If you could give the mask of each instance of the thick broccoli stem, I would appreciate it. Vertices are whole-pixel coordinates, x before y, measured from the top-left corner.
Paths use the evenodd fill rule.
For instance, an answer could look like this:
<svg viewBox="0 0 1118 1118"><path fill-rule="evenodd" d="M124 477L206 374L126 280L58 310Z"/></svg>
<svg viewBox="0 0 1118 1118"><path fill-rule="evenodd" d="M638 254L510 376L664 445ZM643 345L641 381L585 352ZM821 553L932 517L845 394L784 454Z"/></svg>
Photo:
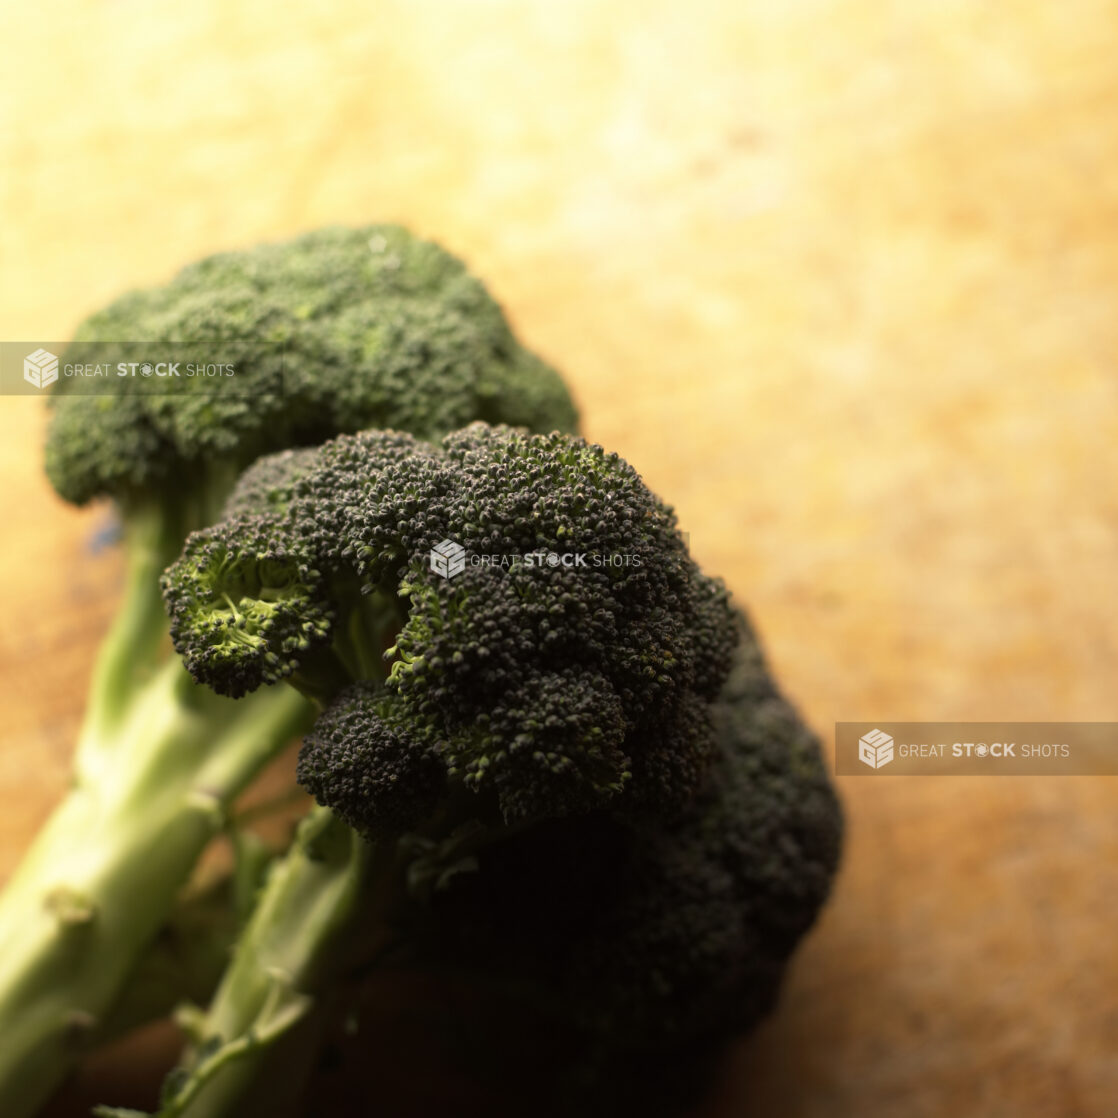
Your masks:
<svg viewBox="0 0 1118 1118"><path fill-rule="evenodd" d="M239 893L251 884L256 891L273 856L264 843L252 834L250 854L238 852L234 868L182 893L150 943L138 958L118 999L99 1025L92 1043L99 1047L153 1021L168 1017L182 1003L206 1004L212 998L228 964L232 948L248 914L238 912Z"/></svg>
<svg viewBox="0 0 1118 1118"><path fill-rule="evenodd" d="M315 806L303 821L290 851L276 862L209 1008L188 1022L193 1039L193 1055L169 1077L160 1111L151 1118L241 1118L249 1114L267 1114L271 1118L294 1118L304 1112L303 1093L321 1050L323 1026L352 1004L353 986L376 967L415 960L415 945L409 938L409 921L455 873L476 868L476 854L485 847L531 825L482 824L475 818L474 794L458 790L441 805L422 828L398 839L365 840L328 808ZM132 1118L132 1112L106 1107L96 1112L106 1118Z"/></svg>
<svg viewBox="0 0 1118 1118"><path fill-rule="evenodd" d="M165 494L135 496L119 501L126 569L124 594L98 650L90 680L85 713L73 761L78 781L95 779L99 766L114 764L115 734L142 696L144 686L149 683L168 654L168 622L160 584L161 574L178 556L188 534L216 520L239 473L231 463L218 463L198 468L195 483L175 495Z"/></svg>
<svg viewBox="0 0 1118 1118"><path fill-rule="evenodd" d="M320 1046L316 1041L332 1003L327 995L340 975L369 963L393 944L391 913L404 880L395 843L369 844L325 808L315 808L302 823L291 852L275 865L209 1009L190 1025L196 1044L192 1058L171 1080L158 1118L221 1118L256 1113L278 1116L298 1112L301 1089ZM100 1114L120 1113L105 1107Z"/></svg>
<svg viewBox="0 0 1118 1118"><path fill-rule="evenodd" d="M178 505L144 502L129 508L123 519L123 538L126 561L124 596L100 645L90 681L88 701L79 743L87 743L86 752L110 742L112 731L126 715L139 681L152 671L167 633L166 613L160 589L160 574L177 556L184 538L183 511Z"/></svg>
<svg viewBox="0 0 1118 1118"><path fill-rule="evenodd" d="M111 1012L132 967L154 936L206 845L220 832L230 803L272 757L308 724L312 710L303 698L287 687L264 690L240 702L219 699L192 682L176 659L167 661L131 701L109 743L86 738L87 753L100 759L94 775L80 770L74 787L43 829L0 902L0 1112L7 1118L22 1118L35 1112L79 1056L101 1020Z"/></svg>

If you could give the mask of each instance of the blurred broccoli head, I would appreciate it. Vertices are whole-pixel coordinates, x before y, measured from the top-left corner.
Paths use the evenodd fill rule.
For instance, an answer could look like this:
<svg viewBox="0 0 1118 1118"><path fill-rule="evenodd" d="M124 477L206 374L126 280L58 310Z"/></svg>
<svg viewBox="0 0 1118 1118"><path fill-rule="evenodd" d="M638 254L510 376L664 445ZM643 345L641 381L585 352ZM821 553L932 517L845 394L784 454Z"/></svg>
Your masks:
<svg viewBox="0 0 1118 1118"><path fill-rule="evenodd" d="M475 419L505 422L541 431L572 430L578 419L558 374L516 342L498 305L456 257L396 226L378 225L355 229L327 228L286 242L212 256L185 268L167 285L126 295L81 323L65 358L69 362L136 360L136 354L168 349L199 362L235 365L235 378L180 377L173 392L156 380L110 377L101 395L79 395L80 378L61 379L56 388L46 450L47 474L61 496L78 505L100 495L128 502L154 494L177 497L190 488L219 506L236 472L261 454L288 446L317 444L335 433L390 426L432 440Z"/></svg>
<svg viewBox="0 0 1118 1118"><path fill-rule="evenodd" d="M164 581L175 645L195 678L233 696L285 677L328 704L351 679L383 680L383 685L344 693L345 716L330 711L304 745L299 778L318 799L367 835L380 830L386 814L376 776L382 752L397 770L410 758L427 789L434 759L442 779L489 797L508 821L585 812L616 801L635 812L677 813L699 785L716 741L708 707L726 677L737 632L725 588L697 569L677 528L674 516L624 460L574 436L538 435L478 423L450 435L436 448L401 433L371 432L337 438L314 453L264 459L245 474L230 501L231 518L192 538ZM446 539L460 546L472 561L451 578L433 569L429 554ZM386 679L375 637L392 614L398 619ZM426 793L416 797L413 815L422 816ZM386 813L396 820L409 813L397 805Z"/></svg>

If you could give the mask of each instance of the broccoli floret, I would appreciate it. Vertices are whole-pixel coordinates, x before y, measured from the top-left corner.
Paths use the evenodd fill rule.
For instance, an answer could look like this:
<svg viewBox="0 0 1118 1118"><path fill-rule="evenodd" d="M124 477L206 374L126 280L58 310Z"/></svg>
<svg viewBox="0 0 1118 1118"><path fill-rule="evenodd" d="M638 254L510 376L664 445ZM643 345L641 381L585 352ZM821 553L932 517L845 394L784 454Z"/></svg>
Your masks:
<svg viewBox="0 0 1118 1118"><path fill-rule="evenodd" d="M533 993L555 1017L590 1036L594 1058L698 1046L750 1025L771 1005L785 960L825 899L837 859L841 820L813 737L774 688L749 627L719 582L704 575L690 557L672 514L622 459L578 438L475 424L432 447L392 431L342 436L312 455L264 461L246 474L230 502L230 519L193 536L163 582L176 647L197 679L233 695L282 677L325 707L299 754L298 778L319 802L282 874L269 884L236 958L195 1038L197 1047L172 1082L162 1117L238 1113L281 1068L276 1042L293 1004L306 1020L393 949L411 964L464 970ZM305 920L326 862L309 853L326 835L335 851L349 834L351 856L324 879L332 918L321 934ZM360 653L362 618L398 616L387 676ZM468 560L461 571L436 567L430 552L444 540L460 545ZM523 561L539 553L629 558L577 566Z"/></svg>
<svg viewBox="0 0 1118 1118"><path fill-rule="evenodd" d="M447 772L433 749L417 747L407 734L396 734L383 716L376 685L363 681L351 684L327 707L303 742L299 764L300 779L305 785L323 788L318 800L344 818L362 820L366 834L398 836L418 827L431 816L446 794Z"/></svg>
<svg viewBox="0 0 1118 1118"><path fill-rule="evenodd" d="M366 698L370 709L360 731L370 741L396 740L440 759L448 777L495 800L507 822L592 810L621 797L636 811L670 813L688 802L713 748L714 730L701 705L715 696L727 672L737 632L724 586L702 574L688 553L671 510L651 493L628 463L579 438L477 424L447 437L438 450L399 433L367 432L335 439L314 456L263 462L247 472L231 502L238 515L192 537L164 580L175 646L196 679L234 697L284 676L325 702L350 678L366 678L354 640L363 613L395 613L402 619L384 688ZM338 720L305 754L299 777L320 802L335 806L354 827L368 834L380 825L376 810L357 811L349 794L355 743L339 732L353 720ZM428 555L445 538L494 563L471 563L451 578L431 568ZM335 796L331 748L346 760ZM534 559L562 554L584 558L578 567ZM288 471L279 498L274 479L278 469ZM331 671L324 670L326 642L331 642Z"/></svg>
<svg viewBox="0 0 1118 1118"><path fill-rule="evenodd" d="M236 795L312 718L312 706L290 687L269 687L239 703L194 685L169 649L159 578L190 532L215 522L241 470L263 452L278 451L233 500L280 515L310 453L292 448L371 425L388 425L431 439L474 419L502 420L543 431L571 429L575 410L557 374L517 344L497 304L454 257L394 225L314 232L290 242L211 257L187 268L164 287L127 295L82 323L64 360L75 363L124 361L163 350L236 367L235 378L217 388L206 378L182 377L171 391L151 380L109 377L92 396L82 378L65 378L56 385L46 446L46 473L61 496L74 503L111 498L121 515L128 570L124 600L97 659L70 792L0 899L0 1110L13 1118L29 1115L72 1064L122 985ZM375 678L400 618L371 600L341 615L316 616L302 605L317 595L317 570L290 566L293 556L237 558L227 549L230 600L246 603L253 583L263 580L271 589L229 625L215 614L212 622L230 640L276 649L277 662L255 672L254 684L281 678L286 661L312 651L327 635L349 625L353 635L341 652L353 678ZM243 646L225 655L229 664L243 661ZM251 539L265 546L262 525Z"/></svg>
<svg viewBox="0 0 1118 1118"><path fill-rule="evenodd" d="M749 1028L772 1007L788 956L813 922L830 889L841 846L841 816L816 740L774 685L743 617L742 637L732 671L711 711L718 747L698 795L683 817L668 826L639 825L605 814L553 823L510 838L481 852L477 873L457 876L421 918L415 934L428 937L430 957L532 989L557 1016L586 1030L607 1052L710 1042Z"/></svg>

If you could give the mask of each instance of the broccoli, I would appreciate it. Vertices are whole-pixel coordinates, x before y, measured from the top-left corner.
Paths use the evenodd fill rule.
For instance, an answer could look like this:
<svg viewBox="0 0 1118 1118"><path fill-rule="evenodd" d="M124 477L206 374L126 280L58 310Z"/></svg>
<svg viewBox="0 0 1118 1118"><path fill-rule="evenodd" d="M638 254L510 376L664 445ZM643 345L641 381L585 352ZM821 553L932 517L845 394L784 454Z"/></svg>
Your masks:
<svg viewBox="0 0 1118 1118"><path fill-rule="evenodd" d="M195 685L169 649L159 578L190 534L216 520L241 470L261 454L319 442L338 432L385 424L434 439L472 419L491 419L545 431L573 429L576 413L558 375L516 342L497 304L454 257L395 226L327 229L281 244L215 256L188 267L165 287L126 295L79 326L66 361L123 359L142 347L175 346L235 363L236 389L216 389L206 381L184 380L176 393L154 388L151 381L111 378L99 395L80 395L77 378L58 382L46 446L46 472L61 497L76 504L108 497L119 512L128 567L123 603L98 656L75 756L72 786L0 898L0 1108L6 1118L33 1114L110 1012L134 960L152 938L207 842L222 830L226 808L270 758L311 722L311 706L292 688L270 687L238 703Z"/></svg>
<svg viewBox="0 0 1118 1118"><path fill-rule="evenodd" d="M623 459L579 438L474 424L433 446L391 430L340 436L314 452L265 457L243 475L222 522L193 535L163 580L174 644L195 679L233 697L285 680L323 708L301 749L297 776L320 804L301 826L293 851L273 872L210 1010L196 1019L190 1057L168 1081L161 1118L278 1110L277 1089L290 1107L330 1009L367 969L397 961L466 969L525 987L607 1050L697 1044L751 1024L770 1006L784 962L825 898L837 859L841 821L813 738L774 689L748 626L721 583L703 574L688 553L673 514ZM428 558L446 540L463 547L471 561L450 577ZM392 614L399 632L381 657L375 656Z"/></svg>
<svg viewBox="0 0 1118 1118"><path fill-rule="evenodd" d="M632 810L669 811L686 799L706 765L714 738L702 705L714 698L728 670L736 633L727 591L697 569L667 508L623 459L568 435L535 435L478 423L448 436L439 448L398 432L373 431L337 438L311 454L269 458L248 471L231 501L234 516L192 536L164 579L173 642L193 678L232 698L285 679L321 702L342 694L331 725L360 737L371 757L354 756L352 770L341 767L321 729L303 753L300 775L309 790L359 830L375 829L386 800L430 783L395 780L378 789L379 753L423 767L432 751L466 788L487 793L506 820L591 810L621 795ZM440 577L427 558L442 540L452 540L471 555L510 561L507 569L473 562L454 577ZM375 641L393 612L401 619L386 680ZM423 797L390 806L392 814L427 814ZM559 551L584 559L579 567L561 565ZM385 685L345 692L353 679ZM371 790L378 807L363 807Z"/></svg>
<svg viewBox="0 0 1118 1118"><path fill-rule="evenodd" d="M771 1008L788 954L812 923L837 867L842 821L816 740L775 688L745 617L739 617L740 640L731 672L710 710L718 746L699 791L682 817L666 825L637 824L608 814L560 820L498 843L481 855L477 873L457 877L433 899L432 918L421 922L429 957L531 987L559 1018L573 1023L609 1048L637 1051L713 1040L748 1029Z"/></svg>

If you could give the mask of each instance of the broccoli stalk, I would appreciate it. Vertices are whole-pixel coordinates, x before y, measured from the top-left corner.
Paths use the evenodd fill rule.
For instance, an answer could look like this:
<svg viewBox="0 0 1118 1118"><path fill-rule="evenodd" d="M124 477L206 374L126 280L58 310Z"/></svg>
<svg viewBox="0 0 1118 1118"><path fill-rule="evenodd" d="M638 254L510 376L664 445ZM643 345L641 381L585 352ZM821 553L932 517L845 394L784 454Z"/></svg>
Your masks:
<svg viewBox="0 0 1118 1118"><path fill-rule="evenodd" d="M91 687L91 700L77 744L70 790L42 829L0 897L0 1093L5 1114L32 1113L102 1026L135 962L154 937L205 846L224 828L228 807L266 763L310 722L310 705L286 688L266 688L241 705L197 687L176 659L160 655L167 627L157 591L160 573L180 536L155 509L130 518L127 531L128 575L124 605L98 658Z"/></svg>
<svg viewBox="0 0 1118 1118"><path fill-rule="evenodd" d="M273 871L267 887L239 941L232 959L206 1015L179 1014L197 1041L189 1074L184 1069L168 1079L163 1092L162 1115L243 1114L250 1100L252 1113L283 1114L297 1101L288 1088L308 1075L330 1004L327 998L314 999L309 991L325 991L338 972L337 955L346 953L347 931L357 923L356 910L364 906L370 878L393 879L381 867L385 851L376 851L325 809L317 809L301 822L294 846ZM100 1115L128 1113L102 1107Z"/></svg>
<svg viewBox="0 0 1118 1118"><path fill-rule="evenodd" d="M392 431L343 436L310 453L265 458L244 475L223 522L193 536L164 581L174 643L194 677L233 697L285 679L325 706L300 753L299 779L322 805L306 828L337 843L316 855L305 834L274 872L210 1011L199 1018L193 1053L169 1081L159 1118L245 1113L281 1080L290 1106L308 1064L290 1057L289 1037L331 1006L370 964L369 945L398 944L405 957L531 978L557 1003L580 1025L616 1044L653 1043L667 1036L692 1040L750 1023L769 1004L783 961L825 897L837 853L838 815L812 738L771 688L751 634L720 583L703 575L688 554L674 517L626 462L580 439L472 425L434 448ZM495 938L515 961L520 919L553 920L578 898L580 874L567 881L539 841L562 827L560 849L582 850L587 879L599 862L616 901L587 916L575 949L528 959L527 976L486 955L485 940ZM623 562L477 564L448 579L426 562L432 547L448 538L481 555L579 553ZM386 678L352 655L351 645L371 600L402 618ZM750 823L766 824L775 849L754 849L736 821L767 750L776 769ZM528 854L519 892L489 898L507 849ZM501 933L471 946L470 929L495 918L504 904ZM517 895L530 895L539 869L549 900L518 913ZM597 859L585 860L586 837L604 836ZM731 669L747 678L732 690Z"/></svg>
<svg viewBox="0 0 1118 1118"><path fill-rule="evenodd" d="M175 546L188 534L175 522L177 517L160 502L135 502L123 519L123 546L125 554L125 577L121 603L100 646L90 682L89 696L75 760L76 770L94 765L101 743L110 740L127 709L138 680L160 654L165 635L164 613L158 590L161 573L173 559Z"/></svg>
<svg viewBox="0 0 1118 1118"><path fill-rule="evenodd" d="M329 809L317 805L301 822L290 851L275 864L206 1011L181 1007L178 1020L186 1026L192 1044L182 1063L165 1081L158 1118L178 1118L265 1113L275 1118L302 1113L302 1090L313 1073L328 1024L351 1010L357 984L376 967L418 962L430 965L407 935L417 910L428 918L430 896L457 874L473 869L478 851L494 840L498 831L466 827L440 842L412 833L404 840L365 838ZM106 1106L95 1112L105 1118L125 1118L134 1112ZM446 830L444 817L433 824L436 834ZM504 828L506 838L520 828Z"/></svg>
<svg viewBox="0 0 1118 1118"><path fill-rule="evenodd" d="M46 450L47 474L62 497L78 505L105 496L115 502L122 518L128 570L124 603L98 657L74 763L74 782L0 898L0 1108L6 1118L33 1114L110 1015L131 968L157 931L205 846L222 830L231 801L311 718L312 705L290 688L270 687L238 704L195 684L169 651L158 577L191 532L215 521L238 475L259 453L320 441L332 434L384 421L432 438L468 419L493 416L550 430L574 425L575 412L557 375L517 344L495 303L455 258L393 226L323 231L290 242L211 258L188 268L166 287L128 295L82 324L68 358L81 363L88 347L173 344L235 363L240 379L235 396L192 381L176 394L154 393L128 379L108 382L102 396L77 395L72 381L59 383ZM370 633L370 648L388 644L395 622L384 616L385 633Z"/></svg>
<svg viewBox="0 0 1118 1118"><path fill-rule="evenodd" d="M107 1043L149 1022L168 1017L183 1004L206 1004L212 999L225 970L236 939L247 922L259 890L278 852L252 831L237 832L232 840L233 864L216 872L201 873L181 894L149 945L139 956L113 1009L100 1023L95 1040L97 1044ZM256 812L247 812L238 818L250 819Z"/></svg>

